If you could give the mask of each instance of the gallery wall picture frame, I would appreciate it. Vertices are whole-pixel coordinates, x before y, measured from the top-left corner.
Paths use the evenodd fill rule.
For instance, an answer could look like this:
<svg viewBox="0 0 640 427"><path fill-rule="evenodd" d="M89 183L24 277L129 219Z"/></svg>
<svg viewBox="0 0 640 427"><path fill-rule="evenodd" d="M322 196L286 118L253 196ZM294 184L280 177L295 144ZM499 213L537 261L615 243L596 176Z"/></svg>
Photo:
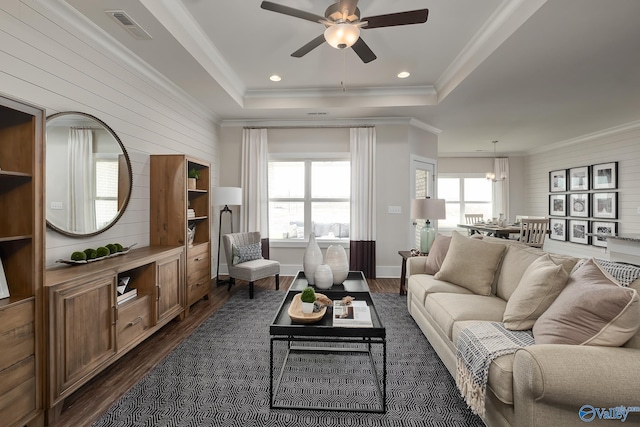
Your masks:
<svg viewBox="0 0 640 427"><path fill-rule="evenodd" d="M569 176L568 180L569 184L569 191L584 191L589 190L589 185L590 181L589 170L590 170L589 166L584 166L580 167L569 168Z"/></svg>
<svg viewBox="0 0 640 427"><path fill-rule="evenodd" d="M567 191L567 172L566 168L561 170L549 171L549 192L563 192Z"/></svg>
<svg viewBox="0 0 640 427"><path fill-rule="evenodd" d="M566 194L550 194L549 197L549 216L566 216L567 212L566 207Z"/></svg>
<svg viewBox="0 0 640 427"><path fill-rule="evenodd" d="M589 193L571 193L568 197L569 216L585 218L589 217Z"/></svg>
<svg viewBox="0 0 640 427"><path fill-rule="evenodd" d="M617 222L592 221L592 245L600 247L607 247L607 240L606 235L617 235Z"/></svg>
<svg viewBox="0 0 640 427"><path fill-rule="evenodd" d="M568 235L568 240L573 243L583 244L587 245L590 243L589 228L589 221L583 220L573 219L569 220Z"/></svg>
<svg viewBox="0 0 640 427"><path fill-rule="evenodd" d="M549 226L550 230L549 238L553 240L566 241L567 239L567 220L558 218L550 218L549 222Z"/></svg>
<svg viewBox="0 0 640 427"><path fill-rule="evenodd" d="M2 299L10 297L10 293L9 291L8 284L5 273L4 268L2 264L2 260L0 258L0 299Z"/></svg>
<svg viewBox="0 0 640 427"><path fill-rule="evenodd" d="M592 216L596 218L617 219L617 192L604 192L600 193L592 193Z"/></svg>
<svg viewBox="0 0 640 427"><path fill-rule="evenodd" d="M595 164L591 166L592 170L591 172L592 178L592 190L613 189L617 189L617 174L618 162L607 163Z"/></svg>

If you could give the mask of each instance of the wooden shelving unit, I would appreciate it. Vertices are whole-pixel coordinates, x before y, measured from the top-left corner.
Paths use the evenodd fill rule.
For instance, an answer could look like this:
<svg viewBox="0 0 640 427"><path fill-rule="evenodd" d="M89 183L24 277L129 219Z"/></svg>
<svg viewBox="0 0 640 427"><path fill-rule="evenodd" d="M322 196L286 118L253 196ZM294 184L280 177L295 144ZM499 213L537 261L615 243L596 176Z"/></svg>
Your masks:
<svg viewBox="0 0 640 427"><path fill-rule="evenodd" d="M0 419L3 425L35 426L44 424L43 397L43 353L42 290L44 267L43 166L43 149L45 113L41 108L8 98L0 95L0 211L0 257L10 295L0 300L0 383Z"/></svg>
<svg viewBox="0 0 640 427"><path fill-rule="evenodd" d="M209 187L210 179L210 164L206 162L184 155L151 155L150 188L151 208L150 228L150 245L184 245L186 253L185 283L186 289L185 312L188 316L190 306L202 298L208 298L210 292L211 274L211 225L210 212L211 208ZM195 188L188 188L188 171L192 169L196 169L200 175ZM196 231L193 242L189 242L188 227ZM188 216L188 209L193 209L195 214L192 218Z"/></svg>

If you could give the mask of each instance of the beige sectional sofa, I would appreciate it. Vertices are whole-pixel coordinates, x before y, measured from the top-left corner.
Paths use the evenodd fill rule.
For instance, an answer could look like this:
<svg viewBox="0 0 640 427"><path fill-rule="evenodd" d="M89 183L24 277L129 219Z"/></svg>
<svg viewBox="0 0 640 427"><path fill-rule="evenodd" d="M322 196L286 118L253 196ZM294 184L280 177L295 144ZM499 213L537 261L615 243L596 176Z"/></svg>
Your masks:
<svg viewBox="0 0 640 427"><path fill-rule="evenodd" d="M568 281L534 300L521 299L524 288L518 289L521 281L531 283L522 276L535 273L535 267L529 268L536 260L550 260L569 276L584 262L572 257L546 253L541 249L528 247L515 241L487 238L480 240L470 238L454 232L447 251L441 235L435 240L440 249L427 257L408 258L408 310L454 378L456 374L456 341L463 328L477 321L509 322L530 329L549 308L569 286ZM615 421L599 419L619 411L603 412L607 408L630 407L632 411L626 419L627 426L640 422L640 413L632 412L640 407L640 332L626 332L632 338L622 345L598 340L605 338L599 335L589 343L596 345L539 344L534 325L535 344L494 359L489 368L483 419L488 426L581 426L585 424L579 413L582 407L584 420L592 419L591 425L615 425ZM629 285L637 300L640 278ZM520 307L509 303L517 289ZM628 308L640 311L637 304L629 304ZM554 338L544 340L540 330L540 341L553 342ZM524 309L524 315L512 312ZM476 285L484 280L484 286Z"/></svg>

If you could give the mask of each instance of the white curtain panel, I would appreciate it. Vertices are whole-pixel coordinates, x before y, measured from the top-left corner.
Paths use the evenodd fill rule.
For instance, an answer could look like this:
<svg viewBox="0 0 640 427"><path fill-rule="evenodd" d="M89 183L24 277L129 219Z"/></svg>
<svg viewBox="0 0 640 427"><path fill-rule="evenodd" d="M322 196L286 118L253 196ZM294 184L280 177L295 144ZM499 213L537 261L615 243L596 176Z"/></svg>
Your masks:
<svg viewBox="0 0 640 427"><path fill-rule="evenodd" d="M508 220L510 219L509 210L509 162L508 158L496 158L494 161L494 171L497 179L504 175L507 178L503 180L495 182L493 188L494 195L493 212L493 217L498 218L500 213L504 214L504 218Z"/></svg>
<svg viewBox="0 0 640 427"><path fill-rule="evenodd" d="M374 127L350 128L351 177L351 222L350 241L374 241L376 237L376 209L375 196L376 192L375 173L376 145L376 131Z"/></svg>
<svg viewBox="0 0 640 427"><path fill-rule="evenodd" d="M96 226L95 219L94 190L93 133L92 129L76 128L70 128L68 148L69 166L68 229L74 232L84 233L95 230Z"/></svg>
<svg viewBox="0 0 640 427"><path fill-rule="evenodd" d="M260 231L263 238L268 237L268 156L267 129L243 129L242 148L241 185L243 191L243 201L240 211L240 232Z"/></svg>

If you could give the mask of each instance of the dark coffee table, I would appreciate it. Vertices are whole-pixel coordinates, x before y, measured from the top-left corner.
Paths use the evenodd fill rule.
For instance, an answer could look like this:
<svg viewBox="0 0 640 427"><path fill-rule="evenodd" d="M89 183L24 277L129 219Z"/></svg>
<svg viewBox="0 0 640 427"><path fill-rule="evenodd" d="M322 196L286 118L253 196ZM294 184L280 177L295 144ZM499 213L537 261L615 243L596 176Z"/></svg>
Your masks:
<svg viewBox="0 0 640 427"><path fill-rule="evenodd" d="M362 272L349 272L348 277L342 285L336 285L326 290L315 289L333 300L339 300L343 297L349 295L360 301L366 301L371 313L373 327L345 327L333 326L332 315L334 310L329 307L323 318L316 323L306 324L293 322L287 313L293 297L309 285L302 271L299 271L284 298L270 327L270 408L328 410L358 412L373 412L382 413L386 412L386 331L377 312L366 281ZM278 404L277 397L290 354L303 354L338 353L349 355L368 354L371 365L372 377L378 397L379 406L371 408L352 408L311 405ZM274 380L274 342L286 341L287 348L279 372L278 378ZM380 379L372 349L373 345L380 345L382 349L382 378Z"/></svg>

